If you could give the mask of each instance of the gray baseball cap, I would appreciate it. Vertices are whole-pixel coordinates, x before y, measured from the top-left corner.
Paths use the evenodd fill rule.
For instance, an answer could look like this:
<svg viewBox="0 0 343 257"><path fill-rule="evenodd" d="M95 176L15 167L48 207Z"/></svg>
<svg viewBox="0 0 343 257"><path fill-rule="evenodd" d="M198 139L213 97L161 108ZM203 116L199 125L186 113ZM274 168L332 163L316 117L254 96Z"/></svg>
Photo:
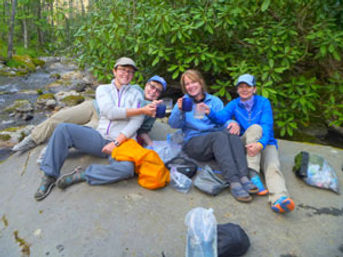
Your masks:
<svg viewBox="0 0 343 257"><path fill-rule="evenodd" d="M118 59L117 59L115 64L114 67L115 68L120 65L121 66L132 66L137 72L138 68L136 66L135 62L130 58L126 57L122 57Z"/></svg>
<svg viewBox="0 0 343 257"><path fill-rule="evenodd" d="M238 79L236 85L237 86L242 83L246 83L248 85L254 87L252 86L256 86L256 81L254 76L250 74L243 74L245 75L241 75Z"/></svg>

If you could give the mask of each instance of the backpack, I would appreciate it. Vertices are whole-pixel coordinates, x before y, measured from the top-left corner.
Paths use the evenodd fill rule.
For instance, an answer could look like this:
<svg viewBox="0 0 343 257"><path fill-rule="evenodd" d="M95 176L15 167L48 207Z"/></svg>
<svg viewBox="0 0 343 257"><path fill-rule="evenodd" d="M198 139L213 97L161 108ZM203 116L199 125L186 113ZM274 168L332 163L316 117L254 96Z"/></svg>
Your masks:
<svg viewBox="0 0 343 257"><path fill-rule="evenodd" d="M187 159L183 157L176 157L172 159L165 163L165 166L170 170L174 167L175 167L177 171L185 175L190 178L191 178L196 174L197 170L198 167L196 163L191 160Z"/></svg>
<svg viewBox="0 0 343 257"><path fill-rule="evenodd" d="M234 257L241 256L246 253L250 246L250 242L249 238L243 229L238 225L231 223L224 224L217 224L217 241L218 257Z"/></svg>

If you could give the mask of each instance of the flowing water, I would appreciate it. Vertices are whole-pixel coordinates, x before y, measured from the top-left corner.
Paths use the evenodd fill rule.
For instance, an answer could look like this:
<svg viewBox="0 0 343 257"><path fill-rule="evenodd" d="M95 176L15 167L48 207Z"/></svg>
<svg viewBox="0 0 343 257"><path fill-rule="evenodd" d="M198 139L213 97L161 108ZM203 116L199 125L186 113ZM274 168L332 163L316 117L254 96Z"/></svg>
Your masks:
<svg viewBox="0 0 343 257"><path fill-rule="evenodd" d="M21 125L37 124L46 118L45 112L35 112L34 116L31 120L27 121L13 117L10 117L8 113L4 111L5 108L13 104L14 100L25 99L29 101L34 105L38 96L37 90L42 89L44 93L50 92L55 93L57 89L53 91L46 90L45 86L57 80L50 75L55 73L62 74L77 69L76 65L69 63L62 63L60 58L54 58L47 61L43 68L39 69L33 73L25 75L26 76L10 77L0 76L0 130ZM0 161L8 157L10 153L9 149L3 148L0 151Z"/></svg>

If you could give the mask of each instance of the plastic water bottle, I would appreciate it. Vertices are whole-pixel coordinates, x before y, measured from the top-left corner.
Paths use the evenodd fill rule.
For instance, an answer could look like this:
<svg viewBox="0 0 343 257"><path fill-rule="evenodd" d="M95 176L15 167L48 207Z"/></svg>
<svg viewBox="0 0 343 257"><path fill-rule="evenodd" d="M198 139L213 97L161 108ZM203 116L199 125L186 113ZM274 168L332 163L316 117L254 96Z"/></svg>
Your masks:
<svg viewBox="0 0 343 257"><path fill-rule="evenodd" d="M188 227L187 238L186 253L186 257L217 257L217 225L215 217L213 213L213 209L205 209L201 207L198 207L193 209L186 215L185 222Z"/></svg>
<svg viewBox="0 0 343 257"><path fill-rule="evenodd" d="M181 173L176 170L176 167L172 167L170 173L171 180L170 181L170 185L178 191L184 193L188 193L191 188L192 184L192 180L185 175Z"/></svg>

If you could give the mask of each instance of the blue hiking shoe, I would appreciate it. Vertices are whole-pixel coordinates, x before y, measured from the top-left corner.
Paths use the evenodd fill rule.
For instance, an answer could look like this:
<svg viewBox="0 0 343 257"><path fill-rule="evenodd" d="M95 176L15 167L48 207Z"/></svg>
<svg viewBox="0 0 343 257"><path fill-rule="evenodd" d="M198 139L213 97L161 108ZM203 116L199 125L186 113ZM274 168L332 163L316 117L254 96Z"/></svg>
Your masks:
<svg viewBox="0 0 343 257"><path fill-rule="evenodd" d="M46 197L47 197L49 193L50 193L52 189L55 185L56 178L50 176L44 175L42 179L41 183L38 189L34 195L34 198L38 201L42 200Z"/></svg>
<svg viewBox="0 0 343 257"><path fill-rule="evenodd" d="M256 175L251 178L251 181L258 189L257 195L263 196L268 194L269 193L267 189L264 186L259 176L260 175Z"/></svg>
<svg viewBox="0 0 343 257"><path fill-rule="evenodd" d="M68 173L63 175L58 179L56 183L58 188L63 189L64 189L74 184L86 181L84 169L82 167L78 166L78 167L74 169L71 173Z"/></svg>
<svg viewBox="0 0 343 257"><path fill-rule="evenodd" d="M271 205L272 210L277 213L285 213L293 211L295 207L293 200L285 196L283 196L281 197Z"/></svg>

